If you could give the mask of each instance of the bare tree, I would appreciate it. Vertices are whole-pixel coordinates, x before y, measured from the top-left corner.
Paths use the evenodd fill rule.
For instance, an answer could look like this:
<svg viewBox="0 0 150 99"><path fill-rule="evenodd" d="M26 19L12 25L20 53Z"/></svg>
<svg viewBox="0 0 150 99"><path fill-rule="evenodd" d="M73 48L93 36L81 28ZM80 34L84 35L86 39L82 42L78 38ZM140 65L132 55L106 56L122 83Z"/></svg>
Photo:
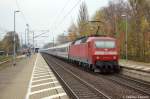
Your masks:
<svg viewBox="0 0 150 99"><path fill-rule="evenodd" d="M11 31L7 33L2 41L3 48L6 52L8 55L8 53L12 53L13 51L13 46L14 40L13 42L14 34L13 36L14 32L12 31ZM16 43L15 41L16 45L16 51L19 49L20 45L19 41L20 43L19 38L17 33L15 33Z"/></svg>
<svg viewBox="0 0 150 99"><path fill-rule="evenodd" d="M68 30L69 34L68 32L68 40L71 41L75 40L78 36L79 34L78 35L78 30L77 26L73 23L72 23Z"/></svg>
<svg viewBox="0 0 150 99"><path fill-rule="evenodd" d="M80 35L81 36L85 36L87 33L86 34L87 30L86 32L87 28L86 29L85 24L87 24L89 19L89 16L86 4L87 3L83 2L80 7L78 19L78 27Z"/></svg>

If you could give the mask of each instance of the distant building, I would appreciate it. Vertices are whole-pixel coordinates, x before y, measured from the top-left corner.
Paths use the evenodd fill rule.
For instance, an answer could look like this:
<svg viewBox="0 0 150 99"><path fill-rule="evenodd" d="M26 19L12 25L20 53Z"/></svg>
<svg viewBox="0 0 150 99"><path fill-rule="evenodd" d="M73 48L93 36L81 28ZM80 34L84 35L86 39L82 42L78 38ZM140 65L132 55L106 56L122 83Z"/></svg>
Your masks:
<svg viewBox="0 0 150 99"><path fill-rule="evenodd" d="M38 53L39 49L40 48L35 48L35 53Z"/></svg>

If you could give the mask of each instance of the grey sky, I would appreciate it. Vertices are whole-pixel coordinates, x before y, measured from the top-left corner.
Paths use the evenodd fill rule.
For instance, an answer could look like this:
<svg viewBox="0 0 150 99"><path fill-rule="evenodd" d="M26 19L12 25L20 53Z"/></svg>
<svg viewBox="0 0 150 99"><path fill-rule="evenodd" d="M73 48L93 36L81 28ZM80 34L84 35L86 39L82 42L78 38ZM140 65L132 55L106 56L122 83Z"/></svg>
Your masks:
<svg viewBox="0 0 150 99"><path fill-rule="evenodd" d="M21 34L24 39L24 34L25 28L26 23L29 23L31 30L34 30L35 31L35 35L38 35L40 30L50 30L50 32L46 34L47 38L37 38L36 40L36 44L37 42L39 47L43 43L51 42L49 41L52 40L52 32L53 32L56 39L57 35L62 33L65 31L67 31L67 29L72 22L76 22L76 20L78 16L79 7L82 2L79 3L68 16L67 14L78 1L79 0L0 0L0 39L2 38L5 32L4 33L5 30L12 31L13 29L13 11L18 9L22 11L16 15L16 30L19 34L21 37ZM107 6L109 0L80 0L86 2L90 16L91 17L95 12L95 11L104 6ZM66 5L63 11L62 8L65 6L63 5ZM67 15L66 17L64 18L65 15Z"/></svg>

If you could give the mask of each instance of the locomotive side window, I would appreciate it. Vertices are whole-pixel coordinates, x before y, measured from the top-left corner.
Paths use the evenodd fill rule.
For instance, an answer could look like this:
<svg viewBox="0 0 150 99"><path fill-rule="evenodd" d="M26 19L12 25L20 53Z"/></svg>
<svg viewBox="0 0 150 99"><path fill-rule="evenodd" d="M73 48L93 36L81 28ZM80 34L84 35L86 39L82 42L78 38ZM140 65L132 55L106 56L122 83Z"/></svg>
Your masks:
<svg viewBox="0 0 150 99"><path fill-rule="evenodd" d="M81 38L81 43L85 43L87 41L87 37L86 37L82 39Z"/></svg>
<svg viewBox="0 0 150 99"><path fill-rule="evenodd" d="M82 40L77 40L74 45L76 45L80 44Z"/></svg>
<svg viewBox="0 0 150 99"><path fill-rule="evenodd" d="M114 48L115 46L115 41L95 41L95 44L96 48Z"/></svg>

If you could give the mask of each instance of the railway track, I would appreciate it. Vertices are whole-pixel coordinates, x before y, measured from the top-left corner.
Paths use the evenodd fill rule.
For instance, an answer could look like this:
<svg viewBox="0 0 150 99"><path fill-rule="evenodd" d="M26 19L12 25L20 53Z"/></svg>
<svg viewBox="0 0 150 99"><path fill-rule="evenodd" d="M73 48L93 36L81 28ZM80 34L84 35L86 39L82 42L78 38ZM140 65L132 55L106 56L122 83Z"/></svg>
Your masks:
<svg viewBox="0 0 150 99"><path fill-rule="evenodd" d="M102 75L104 76L98 75L98 76L102 78L106 79L119 84L127 87L134 90L144 94L145 95L150 96L150 84L146 82L141 81L133 79L134 78L125 77L127 76L120 75L116 74L118 75L112 75L106 76Z"/></svg>
<svg viewBox="0 0 150 99"><path fill-rule="evenodd" d="M87 82L79 77L79 76L76 75L72 72L68 70L61 66L62 65L53 61L49 61L47 59L51 58L49 56L45 56L44 54L44 58L47 60L47 62L54 72L56 73L59 78L59 80L60 78L62 83L63 81L63 86L65 83L65 85L70 92L71 90L71 98L82 99L111 99L111 98L96 88L92 85Z"/></svg>
<svg viewBox="0 0 150 99"><path fill-rule="evenodd" d="M150 83L150 71L147 70L137 69L127 67L123 67L122 65L121 70L122 68L121 74L125 75L129 77L130 77L137 79L142 80Z"/></svg>
<svg viewBox="0 0 150 99"><path fill-rule="evenodd" d="M77 76L81 79L85 81L89 84L93 86L92 87L96 88L97 92L98 90L102 93L105 93L106 96L108 96L108 98L116 99L127 98L131 98L131 97L136 99L137 98L142 98L149 99L150 97L150 90L148 89L149 85L145 85L142 83L137 82L132 80L128 80L124 78L114 75L113 76L109 75L102 75L90 73L82 70L73 66L72 65L62 61L56 58L52 57L46 54L47 58L51 59L51 65L56 65L57 63L57 67L61 66L61 68L65 68L64 69L71 72ZM69 77L68 77L69 79L71 78ZM93 96L92 99L94 99ZM63 79L65 79L64 77ZM83 91L85 91L84 89Z"/></svg>

